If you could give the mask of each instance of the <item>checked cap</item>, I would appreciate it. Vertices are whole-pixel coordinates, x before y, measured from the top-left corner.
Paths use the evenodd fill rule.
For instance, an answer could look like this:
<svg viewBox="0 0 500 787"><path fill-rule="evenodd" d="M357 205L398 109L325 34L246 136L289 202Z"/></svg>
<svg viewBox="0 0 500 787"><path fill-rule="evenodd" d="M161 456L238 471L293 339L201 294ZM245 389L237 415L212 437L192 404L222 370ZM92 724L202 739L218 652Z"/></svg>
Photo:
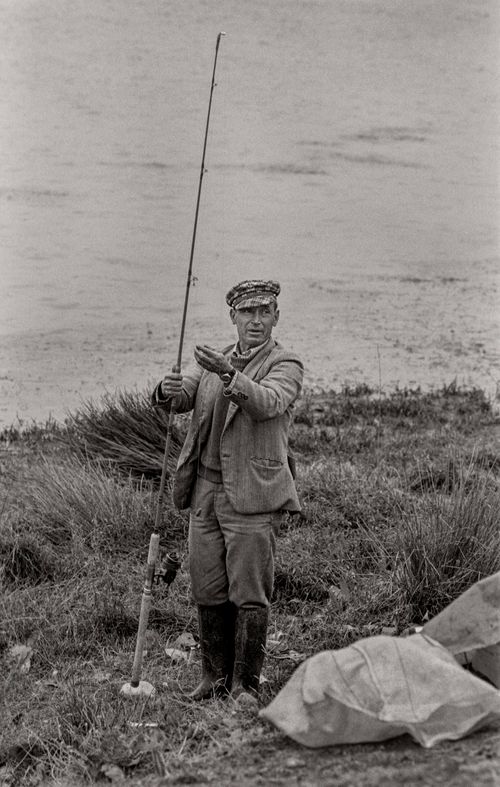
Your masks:
<svg viewBox="0 0 500 787"><path fill-rule="evenodd" d="M247 280L239 283L229 290L226 296L226 301L229 306L234 309L251 308L277 303L277 297L280 292L280 285L277 281L251 280Z"/></svg>

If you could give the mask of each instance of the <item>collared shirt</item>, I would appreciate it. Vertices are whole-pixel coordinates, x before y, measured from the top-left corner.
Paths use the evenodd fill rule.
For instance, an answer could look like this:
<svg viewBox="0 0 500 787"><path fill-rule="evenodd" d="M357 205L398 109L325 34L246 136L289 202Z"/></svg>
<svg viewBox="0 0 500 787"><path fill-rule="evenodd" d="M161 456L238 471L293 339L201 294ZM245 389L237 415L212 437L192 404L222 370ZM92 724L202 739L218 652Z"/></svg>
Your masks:
<svg viewBox="0 0 500 787"><path fill-rule="evenodd" d="M231 353L231 358L238 358L240 357L245 359L247 363L262 349L266 346L271 339L269 338L264 342L256 347L250 348L242 353L239 346L239 342L236 343Z"/></svg>

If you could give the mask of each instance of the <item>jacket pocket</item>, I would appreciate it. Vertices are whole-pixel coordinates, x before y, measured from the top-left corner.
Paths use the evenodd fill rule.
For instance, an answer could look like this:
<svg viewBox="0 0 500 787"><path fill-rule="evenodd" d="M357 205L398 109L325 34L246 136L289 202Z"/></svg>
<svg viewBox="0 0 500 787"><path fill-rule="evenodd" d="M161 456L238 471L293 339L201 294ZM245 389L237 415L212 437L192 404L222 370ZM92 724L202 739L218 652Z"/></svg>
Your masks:
<svg viewBox="0 0 500 787"><path fill-rule="evenodd" d="M249 473L254 482L263 489L273 489L278 482L279 484L279 479L282 475L284 467L283 463L279 460L260 457L251 457L250 462Z"/></svg>

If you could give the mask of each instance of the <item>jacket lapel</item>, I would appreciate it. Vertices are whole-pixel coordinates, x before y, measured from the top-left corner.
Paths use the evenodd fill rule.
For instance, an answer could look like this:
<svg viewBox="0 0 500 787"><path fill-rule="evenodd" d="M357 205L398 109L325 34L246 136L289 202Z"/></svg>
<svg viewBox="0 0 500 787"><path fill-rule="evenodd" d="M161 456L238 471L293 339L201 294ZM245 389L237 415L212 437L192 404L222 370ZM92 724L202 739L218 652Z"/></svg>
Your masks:
<svg viewBox="0 0 500 787"><path fill-rule="evenodd" d="M264 363L276 346L276 342L271 338L269 341L256 355L247 365L242 373L251 379L254 380ZM239 408L237 404L231 401L228 410L224 426L224 432L235 415Z"/></svg>
<svg viewBox="0 0 500 787"><path fill-rule="evenodd" d="M209 426L211 422L208 415L212 413L214 407L216 395L216 390L218 381L212 373L205 372L200 382L199 391L201 401L200 402L196 440L199 444L203 443L207 439Z"/></svg>
<svg viewBox="0 0 500 787"><path fill-rule="evenodd" d="M248 377L253 380L265 361L276 346L276 342L271 339L267 343L246 366L243 373Z"/></svg>

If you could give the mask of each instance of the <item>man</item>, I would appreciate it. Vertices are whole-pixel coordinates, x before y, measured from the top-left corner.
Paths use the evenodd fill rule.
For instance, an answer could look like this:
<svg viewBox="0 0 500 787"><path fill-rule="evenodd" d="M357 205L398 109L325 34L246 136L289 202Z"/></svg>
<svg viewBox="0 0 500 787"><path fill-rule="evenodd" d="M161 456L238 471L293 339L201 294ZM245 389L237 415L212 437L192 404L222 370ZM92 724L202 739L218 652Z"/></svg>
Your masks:
<svg viewBox="0 0 500 787"><path fill-rule="evenodd" d="M281 512L301 510L288 457L288 435L294 403L302 389L303 365L296 355L286 350L271 337L279 318L277 299L281 286L275 281L250 280L239 283L229 291L226 297L232 323L236 326L238 341L221 352L206 345L197 345L195 351L196 367L184 376L175 373L167 374L154 390L153 400L156 405L172 405L176 412L194 412L178 462L173 494L174 503L180 509L190 507L189 540L189 560L193 597L198 606L202 668L202 680L190 696L197 700L230 693L236 698L244 691L257 695L267 633L269 606L273 589L275 542Z"/></svg>

